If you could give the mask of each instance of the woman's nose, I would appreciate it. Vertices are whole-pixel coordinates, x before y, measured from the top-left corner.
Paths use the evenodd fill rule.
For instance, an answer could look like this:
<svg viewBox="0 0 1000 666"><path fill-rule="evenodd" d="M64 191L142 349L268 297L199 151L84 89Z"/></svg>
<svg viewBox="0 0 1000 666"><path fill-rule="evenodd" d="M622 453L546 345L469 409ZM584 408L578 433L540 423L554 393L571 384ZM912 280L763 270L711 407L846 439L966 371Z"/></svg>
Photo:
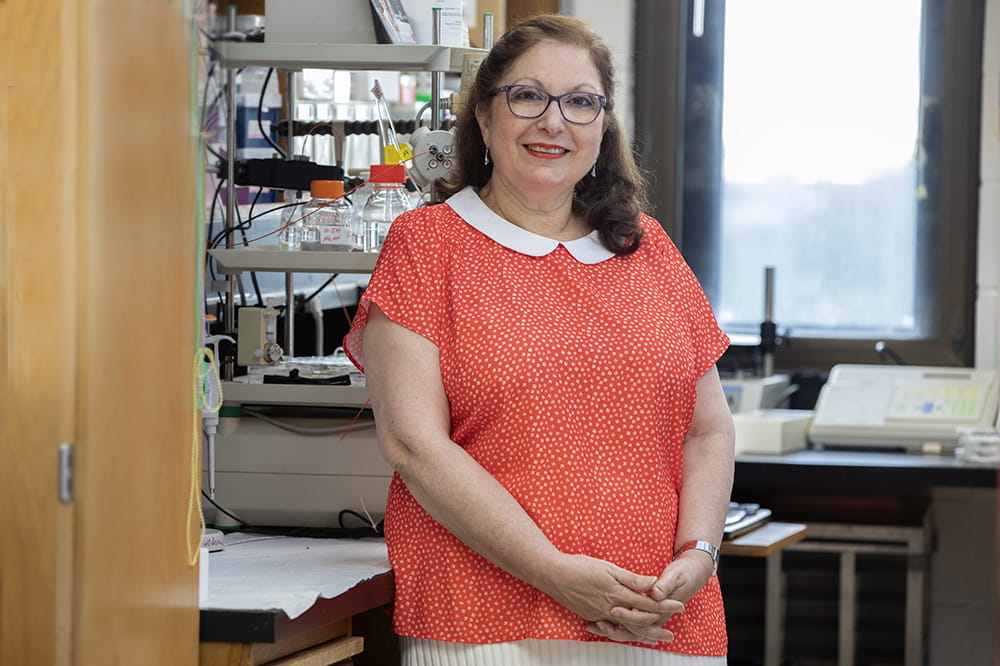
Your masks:
<svg viewBox="0 0 1000 666"><path fill-rule="evenodd" d="M537 118L540 126L554 130L560 129L564 127L566 122L559 105L558 101L553 99L541 116Z"/></svg>

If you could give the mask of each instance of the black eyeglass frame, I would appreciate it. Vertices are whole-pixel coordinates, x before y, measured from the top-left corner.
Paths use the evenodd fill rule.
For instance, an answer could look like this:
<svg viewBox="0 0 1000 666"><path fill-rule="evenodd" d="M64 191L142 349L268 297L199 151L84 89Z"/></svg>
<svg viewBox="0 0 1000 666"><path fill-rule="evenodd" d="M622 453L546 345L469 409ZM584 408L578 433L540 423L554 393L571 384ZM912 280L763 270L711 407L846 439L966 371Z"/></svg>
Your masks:
<svg viewBox="0 0 1000 666"><path fill-rule="evenodd" d="M525 84L508 84L490 91L490 95L494 96L504 92L509 111L516 117L527 119L533 119L541 117L549 108L554 99L561 114L566 122L576 125L589 125L596 121L606 106L607 100L606 96L588 91L573 91L559 95L554 95L543 89ZM576 95L589 95L597 98L599 102L599 107L592 120L585 122L575 121L568 118L562 106L562 99ZM525 115L515 112L511 105L510 90L516 88L529 88L543 94L547 97L546 104L537 115Z"/></svg>

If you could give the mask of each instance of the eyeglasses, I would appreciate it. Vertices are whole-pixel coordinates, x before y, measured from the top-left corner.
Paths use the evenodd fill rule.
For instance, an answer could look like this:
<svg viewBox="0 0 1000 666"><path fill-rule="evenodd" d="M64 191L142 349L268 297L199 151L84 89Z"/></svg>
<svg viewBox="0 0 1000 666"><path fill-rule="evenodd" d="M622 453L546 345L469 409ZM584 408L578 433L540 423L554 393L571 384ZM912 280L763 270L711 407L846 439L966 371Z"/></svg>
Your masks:
<svg viewBox="0 0 1000 666"><path fill-rule="evenodd" d="M553 95L537 87L526 85L504 85L492 91L492 96L505 92L508 108L515 116L527 119L537 118L544 114L552 102L555 100L563 117L569 123L584 125L594 122L606 104L606 97L597 93L583 92L572 92L561 95Z"/></svg>

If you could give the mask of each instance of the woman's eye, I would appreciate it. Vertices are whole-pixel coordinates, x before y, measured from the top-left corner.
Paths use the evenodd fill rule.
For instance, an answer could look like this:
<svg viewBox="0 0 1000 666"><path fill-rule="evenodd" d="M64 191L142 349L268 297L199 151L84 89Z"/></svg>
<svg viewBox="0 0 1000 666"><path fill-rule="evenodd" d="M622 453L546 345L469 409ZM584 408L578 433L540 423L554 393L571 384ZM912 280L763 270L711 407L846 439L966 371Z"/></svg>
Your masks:
<svg viewBox="0 0 1000 666"><path fill-rule="evenodd" d="M540 101L542 98L538 92L530 88L512 89L511 94L514 99L518 101L529 102Z"/></svg>
<svg viewBox="0 0 1000 666"><path fill-rule="evenodd" d="M595 96L586 94L569 95L565 100L564 103L583 109L593 109L597 104L597 99Z"/></svg>

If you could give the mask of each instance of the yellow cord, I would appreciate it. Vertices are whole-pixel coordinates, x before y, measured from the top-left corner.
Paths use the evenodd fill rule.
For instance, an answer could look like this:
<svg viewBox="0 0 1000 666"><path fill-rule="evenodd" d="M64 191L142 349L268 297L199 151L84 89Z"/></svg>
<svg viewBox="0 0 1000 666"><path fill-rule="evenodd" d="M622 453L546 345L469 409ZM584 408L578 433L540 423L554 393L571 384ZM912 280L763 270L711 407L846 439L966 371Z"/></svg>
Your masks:
<svg viewBox="0 0 1000 666"><path fill-rule="evenodd" d="M191 479L188 509L185 524L187 546L189 555L188 562L192 567L197 565L206 525L198 495L200 487L200 464L201 436L198 416L205 402L205 380L210 374L214 374L216 381L219 381L212 350L207 347L196 352L193 368L193 436L191 450ZM197 505L199 528L199 538L197 544L192 545L190 526ZM221 408L221 382L219 382L219 405L204 407L214 412ZM209 371L205 370L206 363L204 359L207 354Z"/></svg>
<svg viewBox="0 0 1000 666"><path fill-rule="evenodd" d="M199 390L199 407L212 413L216 413L221 409L222 403L222 385L218 367L215 361L215 356L211 347L206 347L202 350L207 360L202 365L198 372ZM215 394L218 397L217 404L207 404L207 397L212 393L205 384L206 379L214 384Z"/></svg>
<svg viewBox="0 0 1000 666"><path fill-rule="evenodd" d="M199 496L201 486L200 469L201 436L200 413L204 388L204 350L200 349L196 352L193 368L193 402L190 483L189 499L186 520L184 526L188 551L188 564L193 567L198 563L206 526ZM204 140L198 109L199 71L200 26L204 21L205 3L201 2L195 8L193 0L184 0L184 15L190 31L189 50L189 98L190 124L193 138L197 137L197 172L201 173L203 168ZM196 203L192 221L196 228L197 247L205 248L204 197L204 178L196 178ZM199 303L204 296L204 269L203 265L196 275L192 304ZM192 544L190 527L196 505L198 513L199 536L197 544ZM203 340L202 312L196 307L198 324L192 339ZM221 382L219 393L221 407Z"/></svg>

